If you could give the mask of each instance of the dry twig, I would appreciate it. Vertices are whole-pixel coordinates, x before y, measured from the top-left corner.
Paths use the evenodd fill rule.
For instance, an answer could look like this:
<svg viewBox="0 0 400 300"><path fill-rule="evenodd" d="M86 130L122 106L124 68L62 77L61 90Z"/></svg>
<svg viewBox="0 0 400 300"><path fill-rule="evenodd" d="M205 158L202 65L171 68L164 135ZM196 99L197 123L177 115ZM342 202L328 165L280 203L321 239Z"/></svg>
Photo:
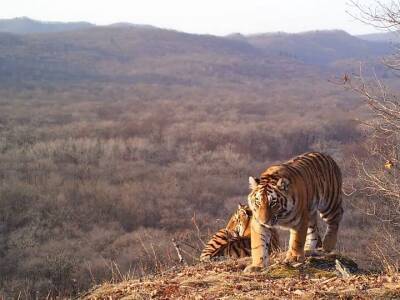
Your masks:
<svg viewBox="0 0 400 300"><path fill-rule="evenodd" d="M172 238L172 242L175 249L177 253L179 260L180 263L186 265L187 265L187 263L183 257L181 253L181 249L179 245L174 238L173 240Z"/></svg>

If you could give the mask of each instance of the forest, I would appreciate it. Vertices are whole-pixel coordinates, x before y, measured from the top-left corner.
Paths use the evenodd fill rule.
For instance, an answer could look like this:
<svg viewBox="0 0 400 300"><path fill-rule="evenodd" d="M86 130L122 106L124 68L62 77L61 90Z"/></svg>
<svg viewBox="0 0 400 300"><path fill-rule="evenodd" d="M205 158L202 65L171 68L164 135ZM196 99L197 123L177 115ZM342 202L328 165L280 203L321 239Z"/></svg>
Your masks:
<svg viewBox="0 0 400 300"><path fill-rule="evenodd" d="M318 64L312 64L298 52L289 54L291 42L279 51L274 39L261 43L262 35L242 42L230 37L222 38L192 35L150 28L94 28L59 34L48 33L25 35L0 34L0 185L0 294L27 297L53 295L73 296L104 280L118 280L167 269L179 261L171 242L173 238L181 244L186 260L195 262L205 241L218 229L223 227L238 203L247 203L248 176L257 176L269 165L311 150L329 153L336 159L344 174L344 188L350 191L357 176L354 157L360 160L369 156L368 148L369 134L360 121L372 118L360 95L348 88L343 79L344 74L353 72L360 58L354 48L359 45L374 64L388 49L388 45L364 41L341 32L308 33L307 37L321 44L321 49L338 36L354 43L352 52L342 49L329 59L324 52ZM362 195L356 193L344 199L346 210L337 248L353 256L364 266L382 268L382 261L376 254L382 228L378 219L365 214L359 207L364 201ZM379 72L396 88L396 77L382 68Z"/></svg>

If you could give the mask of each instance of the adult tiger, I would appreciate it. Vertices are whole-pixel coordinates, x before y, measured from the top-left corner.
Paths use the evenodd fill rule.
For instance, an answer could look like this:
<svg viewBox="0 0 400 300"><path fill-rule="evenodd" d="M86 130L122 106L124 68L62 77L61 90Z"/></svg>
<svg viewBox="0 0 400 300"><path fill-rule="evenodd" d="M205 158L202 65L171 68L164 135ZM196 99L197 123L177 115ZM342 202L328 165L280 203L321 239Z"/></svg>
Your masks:
<svg viewBox="0 0 400 300"><path fill-rule="evenodd" d="M251 242L250 238L251 234L251 228L250 224L251 222L252 212L248 206L239 204L237 209L228 222L226 228L220 230L215 234L212 237L203 250L200 256L200 261L205 261L215 257L224 256L234 258L238 258L251 256ZM270 252L280 250L279 236L276 230L274 228L272 232Z"/></svg>
<svg viewBox="0 0 400 300"><path fill-rule="evenodd" d="M244 270L248 272L257 271L268 265L268 248L270 244L271 228L276 225L290 229L289 249L286 256L286 262L296 261L300 262L304 260L304 249L305 243L310 251L316 248L319 237L317 229L317 211L328 226L322 244L323 250L330 252L336 245L338 229L343 214L342 201L342 178L340 169L333 159L328 155L316 152L309 152L296 157L284 163L270 167L262 173L260 179L249 177L249 182L251 191L248 197L248 202L253 214L253 220L251 227L252 264Z"/></svg>

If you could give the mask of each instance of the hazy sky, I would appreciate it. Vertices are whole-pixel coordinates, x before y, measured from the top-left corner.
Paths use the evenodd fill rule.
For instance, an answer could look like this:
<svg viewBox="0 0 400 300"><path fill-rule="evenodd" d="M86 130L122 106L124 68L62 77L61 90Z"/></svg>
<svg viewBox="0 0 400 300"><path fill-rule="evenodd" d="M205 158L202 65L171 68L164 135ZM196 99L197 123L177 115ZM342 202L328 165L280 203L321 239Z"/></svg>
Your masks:
<svg viewBox="0 0 400 300"><path fill-rule="evenodd" d="M347 0L218 0L97 0L1 0L0 18L11 18L19 16L27 16L35 19L53 21L87 21L101 25L118 22L128 22L140 24L146 24L193 33L208 33L222 35L234 32L253 33L277 31L296 32L319 29L343 29L353 34L367 33L377 31L371 27L360 23L347 14L345 10L353 10ZM373 0L362 0L362 4L373 3Z"/></svg>

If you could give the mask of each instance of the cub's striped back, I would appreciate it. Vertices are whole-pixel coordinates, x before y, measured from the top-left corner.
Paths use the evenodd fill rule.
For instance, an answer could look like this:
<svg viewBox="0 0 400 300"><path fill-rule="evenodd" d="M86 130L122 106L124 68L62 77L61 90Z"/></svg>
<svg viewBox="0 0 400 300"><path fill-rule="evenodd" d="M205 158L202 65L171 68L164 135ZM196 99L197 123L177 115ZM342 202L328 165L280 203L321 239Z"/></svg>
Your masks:
<svg viewBox="0 0 400 300"><path fill-rule="evenodd" d="M251 255L251 240L247 237L245 238L233 235L231 232L224 228L213 235L202 252L200 256L200 261L206 261L216 257L227 256L225 257L237 258L246 257Z"/></svg>

